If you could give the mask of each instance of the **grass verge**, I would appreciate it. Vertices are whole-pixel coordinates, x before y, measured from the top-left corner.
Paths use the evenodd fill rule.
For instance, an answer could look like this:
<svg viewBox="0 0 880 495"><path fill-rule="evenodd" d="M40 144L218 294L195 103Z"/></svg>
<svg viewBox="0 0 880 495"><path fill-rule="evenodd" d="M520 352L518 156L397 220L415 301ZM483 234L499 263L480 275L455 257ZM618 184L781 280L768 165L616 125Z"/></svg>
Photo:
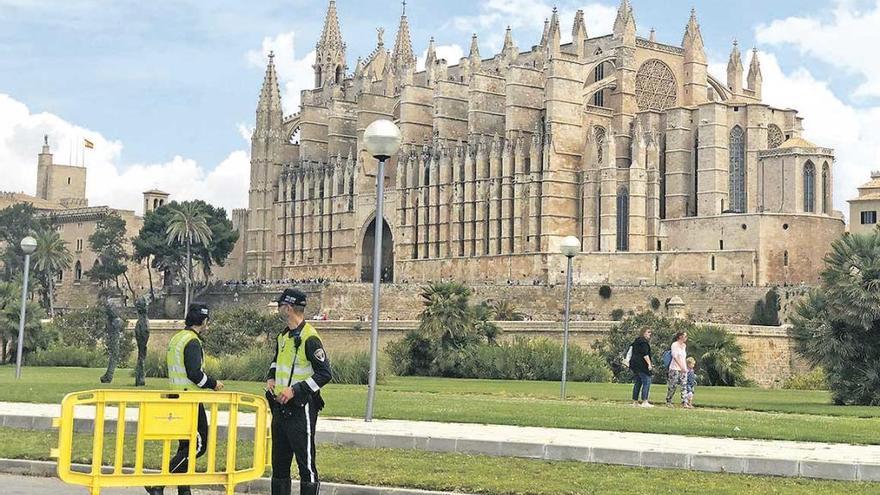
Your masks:
<svg viewBox="0 0 880 495"><path fill-rule="evenodd" d="M790 495L827 495L845 493L849 495L880 494L880 484L750 476L675 470L633 468L572 462L562 462L388 449L364 449L334 446L321 446L318 451L318 467L323 481L402 487L492 495L510 495L531 494L538 495L628 493L635 487L645 493L706 494L720 495L750 493ZM0 427L0 458L48 460L49 448L57 443L55 432L34 432ZM90 463L91 436L76 434L74 462ZM238 442L240 467L246 466L245 459L252 457L252 443ZM159 448L147 448L145 459L148 467L157 467L161 457ZM104 459L112 458L114 444L112 435L107 435ZM223 452L222 448L218 452L218 462L223 463ZM126 460L133 459L133 451L126 451ZM133 444L133 438L128 436L126 444ZM204 457L199 462L204 466Z"/></svg>
<svg viewBox="0 0 880 495"><path fill-rule="evenodd" d="M833 406L827 392L817 391L766 390L750 388L698 387L695 401L699 408L689 411L661 408L648 410L629 408L630 386L625 384L599 384L573 383L568 387L569 401L558 401L558 383L548 382L502 381L403 377L390 377L378 389L374 414L375 418L607 430L721 437L868 444L880 444L880 408ZM22 381L15 381L13 367L0 367L0 401L59 403L66 393L106 387L97 381L103 370L75 368L24 368ZM366 398L366 386L333 385L323 391L327 405L323 415L357 417L363 415ZM262 383L248 382L225 382L228 389L261 395ZM126 370L119 370L111 388L131 389L132 379ZM164 388L165 380L147 379L148 388ZM661 401L665 387L654 386L653 397Z"/></svg>

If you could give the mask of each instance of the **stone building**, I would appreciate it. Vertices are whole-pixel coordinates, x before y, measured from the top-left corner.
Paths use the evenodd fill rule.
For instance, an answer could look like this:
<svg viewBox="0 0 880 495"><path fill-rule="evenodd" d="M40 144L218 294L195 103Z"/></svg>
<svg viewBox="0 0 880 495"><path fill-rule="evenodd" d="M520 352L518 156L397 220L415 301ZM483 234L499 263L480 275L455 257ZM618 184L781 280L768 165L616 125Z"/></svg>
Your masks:
<svg viewBox="0 0 880 495"><path fill-rule="evenodd" d="M868 233L877 227L877 214L880 209L880 171L875 171L871 173L871 180L858 188L858 197L848 200L850 207L850 220L849 231L854 234Z"/></svg>
<svg viewBox="0 0 880 495"><path fill-rule="evenodd" d="M475 33L467 56L454 62L439 58L430 40L425 69L418 72L405 10L391 51L380 28L374 51L350 70L335 2L330 0L314 66L315 89L303 91L300 112L284 116L273 57L270 53L257 108L253 135L248 209L233 213L242 243L238 260L243 278L325 278L352 281L369 279L373 267L372 241L378 228L384 232L383 274L386 280L419 282L447 278L470 282L555 283L564 279L564 258L557 254L563 237L575 234L581 241L583 254L575 258L575 282L626 284L662 283L775 284L815 282L826 248L844 229L843 217L832 209L833 151L803 140L801 119L795 110L775 108L761 101L762 77L756 49L746 70L736 41L731 50L725 82L708 75L703 39L695 12L691 11L680 45L637 36L633 9L627 0L620 3L612 35L589 37L582 10L574 18L571 43L561 44L559 13L554 10L538 43L524 50L516 45L508 28L501 52L484 58ZM386 168L386 203L378 223L375 208L376 161L364 151L363 130L378 118L392 119L401 129L404 145Z"/></svg>
<svg viewBox="0 0 880 495"><path fill-rule="evenodd" d="M84 275L97 261L97 255L90 249L88 239L95 231L100 220L108 215L116 215L126 221L126 239L136 237L143 225L143 218L135 215L134 211L101 206L89 206L86 196L86 185L87 169L82 166L58 164L54 162L47 136L38 158L36 196L32 196L22 193L0 192L0 209L19 203L31 203L39 213L48 217L66 244L73 258L70 268L57 273L55 291L55 306L59 309L87 307L97 300L98 286ZM151 275L145 265L130 262L127 274L133 290L139 295L148 293ZM167 202L169 195L161 191L151 190L144 193L145 213ZM153 280L155 288L162 287L162 279L159 273ZM130 296L124 283L120 281L126 294Z"/></svg>

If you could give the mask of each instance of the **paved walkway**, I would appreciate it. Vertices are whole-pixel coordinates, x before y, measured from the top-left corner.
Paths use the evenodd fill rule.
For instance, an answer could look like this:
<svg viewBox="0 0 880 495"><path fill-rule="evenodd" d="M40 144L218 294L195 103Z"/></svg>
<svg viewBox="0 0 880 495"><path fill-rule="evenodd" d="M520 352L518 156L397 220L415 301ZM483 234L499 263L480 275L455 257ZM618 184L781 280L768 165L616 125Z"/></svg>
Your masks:
<svg viewBox="0 0 880 495"><path fill-rule="evenodd" d="M558 460L564 460L649 467L688 469L706 471L849 480L880 481L880 446L865 446L802 442L729 439L658 434L548 428L390 420L376 420L370 423L355 418L321 418L318 423L318 441L361 447L403 448L442 452L454 452ZM34 429L51 428L51 418L60 414L60 406L49 404L0 403L0 426ZM82 407L75 412L78 431L90 431L94 408ZM253 435L253 415L240 414L239 434L243 439ZM134 432L138 412L130 407L126 413L126 429ZM108 430L115 426L116 410L107 408ZM220 413L219 425L227 424L226 414Z"/></svg>

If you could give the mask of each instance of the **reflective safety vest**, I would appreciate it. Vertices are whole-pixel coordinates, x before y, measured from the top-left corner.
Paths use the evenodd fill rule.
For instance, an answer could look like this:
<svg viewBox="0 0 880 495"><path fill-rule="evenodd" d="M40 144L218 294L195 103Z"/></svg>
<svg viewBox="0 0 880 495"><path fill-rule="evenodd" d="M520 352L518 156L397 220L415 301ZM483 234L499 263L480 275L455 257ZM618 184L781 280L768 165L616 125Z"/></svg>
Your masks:
<svg viewBox="0 0 880 495"><path fill-rule="evenodd" d="M194 331L187 329L180 331L171 338L167 353L167 365L169 382L171 390L177 390L198 389L198 385L189 380L186 371L184 357L184 351L187 345L193 340L197 340L201 343L198 334ZM201 364L203 371L204 365L204 355Z"/></svg>
<svg viewBox="0 0 880 495"><path fill-rule="evenodd" d="M306 322L300 334L301 339L299 347L295 345L295 339L291 331L279 334L277 338L278 354L276 361L275 378L275 395L279 394L287 387L299 381L303 381L312 376L314 372L311 364L306 355L306 341L312 337L320 338L313 326Z"/></svg>

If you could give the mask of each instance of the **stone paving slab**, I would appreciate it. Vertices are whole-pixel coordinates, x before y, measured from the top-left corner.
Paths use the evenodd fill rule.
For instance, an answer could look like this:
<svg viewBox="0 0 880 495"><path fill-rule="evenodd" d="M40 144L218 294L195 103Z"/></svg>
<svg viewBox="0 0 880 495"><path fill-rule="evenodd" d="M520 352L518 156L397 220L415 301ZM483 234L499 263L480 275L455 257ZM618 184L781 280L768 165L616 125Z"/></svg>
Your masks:
<svg viewBox="0 0 880 495"><path fill-rule="evenodd" d="M86 487L78 487L65 484L57 479L45 479L56 477L56 462L0 459L0 474L0 482L4 488L2 493L51 495L88 494ZM327 495L467 495L461 493L430 491L401 488L366 486L335 483L321 483L321 493ZM259 494L268 494L270 490L270 478L262 478L252 482L241 484L236 487L236 493ZM143 487L121 489L105 489L101 491L108 495L125 494L144 494ZM207 491L203 489L196 489L197 493L207 495L222 494L218 491ZM89 466L74 464L74 468L88 472ZM174 488L167 488L165 493L174 493ZM208 490L219 490L220 487L208 487Z"/></svg>
<svg viewBox="0 0 880 495"><path fill-rule="evenodd" d="M377 420L367 423L360 419L331 417L318 420L317 442L369 448L398 448L556 460L566 459L597 463L662 468L845 480L880 481L880 446L783 441L731 439L660 434L491 425L389 420ZM51 428L51 418L60 414L60 406L49 404L0 403L0 426L39 430ZM75 411L79 431L90 431L95 408L81 407ZM239 414L239 438L253 438L253 414ZM126 430L132 432L137 420L137 411L132 408L126 411ZM116 408L108 408L106 415L108 429L115 428ZM220 432L224 433L227 416L221 412L219 416Z"/></svg>

